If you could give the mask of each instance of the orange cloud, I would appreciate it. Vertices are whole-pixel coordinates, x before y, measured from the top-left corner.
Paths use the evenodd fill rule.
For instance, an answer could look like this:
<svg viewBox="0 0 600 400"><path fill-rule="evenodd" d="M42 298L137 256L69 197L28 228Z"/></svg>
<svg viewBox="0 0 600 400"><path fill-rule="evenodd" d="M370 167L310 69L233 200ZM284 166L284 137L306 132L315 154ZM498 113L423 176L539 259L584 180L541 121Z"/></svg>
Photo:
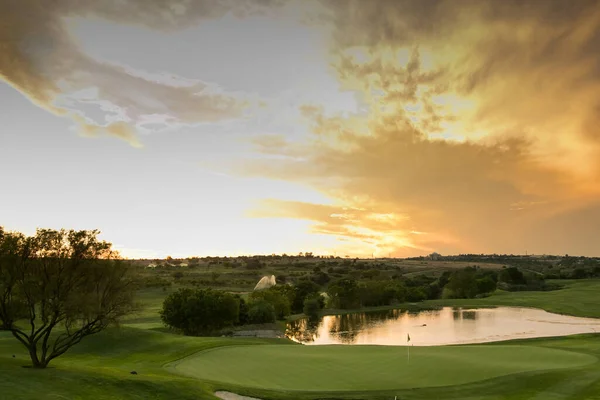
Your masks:
<svg viewBox="0 0 600 400"><path fill-rule="evenodd" d="M300 182L328 195L339 204L381 215L402 215L408 218L389 221L389 226L363 216L344 220L344 224L317 206L277 203L276 215L315 221L315 230L343 237L353 234L367 246L417 253L426 249L447 252L561 252L592 254L597 249L593 238L600 234L600 180L598 114L600 100L600 13L596 2L527 1L359 1L321 2L328 9L323 19L332 32L330 60L343 89L354 91L368 112L349 116L325 116L321 109L308 105L303 110L314 134L310 141L301 144L279 142L277 147L256 139L256 151L269 155L294 154L294 158L255 160L244 165L243 173ZM590 235L582 238L577 229ZM567 221L572 217L581 227Z"/></svg>

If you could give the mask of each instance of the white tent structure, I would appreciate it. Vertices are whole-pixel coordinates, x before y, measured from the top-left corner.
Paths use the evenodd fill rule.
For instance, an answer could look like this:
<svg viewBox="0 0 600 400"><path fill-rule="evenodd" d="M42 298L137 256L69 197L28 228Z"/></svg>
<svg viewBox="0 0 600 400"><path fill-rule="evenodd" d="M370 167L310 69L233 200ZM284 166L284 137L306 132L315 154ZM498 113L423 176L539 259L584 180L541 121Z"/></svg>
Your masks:
<svg viewBox="0 0 600 400"><path fill-rule="evenodd" d="M259 280L254 289L255 291L269 288L275 285L276 285L276 279L274 275L269 276L265 276Z"/></svg>

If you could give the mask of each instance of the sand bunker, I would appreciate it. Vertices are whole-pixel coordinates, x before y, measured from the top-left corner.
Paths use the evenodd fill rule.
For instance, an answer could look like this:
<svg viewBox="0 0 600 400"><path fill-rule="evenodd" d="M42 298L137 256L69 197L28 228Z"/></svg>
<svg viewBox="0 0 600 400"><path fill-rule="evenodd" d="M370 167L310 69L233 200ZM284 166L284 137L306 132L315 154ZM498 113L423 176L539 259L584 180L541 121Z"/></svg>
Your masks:
<svg viewBox="0 0 600 400"><path fill-rule="evenodd" d="M238 395L234 393L225 391L218 391L214 393L216 397L217 397L224 400L262 400L257 398L245 396Z"/></svg>

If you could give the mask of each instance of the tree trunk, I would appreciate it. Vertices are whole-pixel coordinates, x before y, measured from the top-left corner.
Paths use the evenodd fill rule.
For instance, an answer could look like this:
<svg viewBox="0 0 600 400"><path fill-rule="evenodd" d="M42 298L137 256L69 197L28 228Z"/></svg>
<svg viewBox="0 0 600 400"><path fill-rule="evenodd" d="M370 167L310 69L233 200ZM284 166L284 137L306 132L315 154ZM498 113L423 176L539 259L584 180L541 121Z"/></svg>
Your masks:
<svg viewBox="0 0 600 400"><path fill-rule="evenodd" d="M36 368L41 369L46 368L48 364L46 360L40 360L37 354L37 346L33 344L29 344L29 352L32 363L33 368Z"/></svg>

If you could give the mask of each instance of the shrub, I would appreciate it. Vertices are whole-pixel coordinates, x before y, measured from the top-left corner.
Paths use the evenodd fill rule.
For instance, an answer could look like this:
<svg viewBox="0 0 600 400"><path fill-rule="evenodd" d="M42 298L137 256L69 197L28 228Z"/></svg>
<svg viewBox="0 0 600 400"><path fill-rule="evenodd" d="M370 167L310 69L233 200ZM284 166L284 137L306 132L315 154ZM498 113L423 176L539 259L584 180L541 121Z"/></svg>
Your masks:
<svg viewBox="0 0 600 400"><path fill-rule="evenodd" d="M275 309L272 304L263 299L258 299L250 303L248 309L248 322L252 324L257 324L270 323L275 322L276 316Z"/></svg>
<svg viewBox="0 0 600 400"><path fill-rule="evenodd" d="M411 287L407 288L406 296L406 300L410 302L418 302L423 301L427 299L427 293L424 287Z"/></svg>
<svg viewBox="0 0 600 400"><path fill-rule="evenodd" d="M179 271L177 271L172 274L173 278L179 280L177 279L181 279L184 275L183 272Z"/></svg>
<svg viewBox="0 0 600 400"><path fill-rule="evenodd" d="M288 297L287 293L283 292L283 287L274 286L268 289L257 291L255 291L250 294L250 298L254 301L261 300L261 299L269 303L273 306L275 314L277 319L283 319L291 313L291 303Z"/></svg>
<svg viewBox="0 0 600 400"><path fill-rule="evenodd" d="M303 309L304 314L310 319L317 319L319 316L319 312L321 309L321 304L318 297L313 296L305 299Z"/></svg>
<svg viewBox="0 0 600 400"><path fill-rule="evenodd" d="M198 335L211 333L228 326L230 326L238 322L240 304L239 299L228 293L221 291L209 289L181 289L176 292L168 296L163 303L163 308L160 313L162 321L169 327L180 330L186 335Z"/></svg>
<svg viewBox="0 0 600 400"><path fill-rule="evenodd" d="M353 279L341 279L331 284L328 289L328 293L330 297L330 303L333 307L345 309L355 308L360 306L360 291L357 282Z"/></svg>
<svg viewBox="0 0 600 400"><path fill-rule="evenodd" d="M303 305L306 298L319 293L319 286L311 280L301 279L294 287L294 298L292 302L291 308L293 313L299 313L303 311Z"/></svg>

